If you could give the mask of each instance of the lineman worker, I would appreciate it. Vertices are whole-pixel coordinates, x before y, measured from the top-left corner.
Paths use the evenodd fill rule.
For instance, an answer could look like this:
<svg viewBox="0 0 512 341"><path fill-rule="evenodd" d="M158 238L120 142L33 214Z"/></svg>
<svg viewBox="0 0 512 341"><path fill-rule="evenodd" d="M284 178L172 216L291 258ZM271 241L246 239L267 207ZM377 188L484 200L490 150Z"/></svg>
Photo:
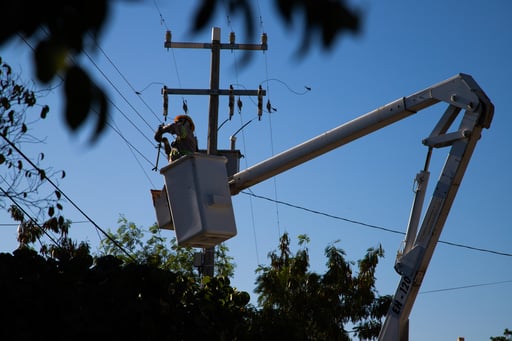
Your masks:
<svg viewBox="0 0 512 341"><path fill-rule="evenodd" d="M155 133L154 139L158 142L163 142L164 146L165 152L168 157L169 162L175 161L182 156L194 153L198 150L197 144L198 145L196 136L194 134L195 126L190 116L186 115L177 115L175 118L173 123L165 125L160 125ZM176 139L170 144L167 138L162 137L163 133L169 133L176 135Z"/></svg>

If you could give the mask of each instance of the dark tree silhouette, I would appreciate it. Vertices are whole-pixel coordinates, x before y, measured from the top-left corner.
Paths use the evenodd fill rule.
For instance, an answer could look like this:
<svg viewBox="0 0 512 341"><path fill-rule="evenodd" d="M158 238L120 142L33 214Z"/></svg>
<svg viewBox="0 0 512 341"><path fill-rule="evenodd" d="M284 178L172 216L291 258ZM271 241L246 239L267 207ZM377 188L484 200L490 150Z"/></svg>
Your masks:
<svg viewBox="0 0 512 341"><path fill-rule="evenodd" d="M69 60L78 60L78 58L68 58L78 56L86 49L92 48L87 44L98 37L108 20L111 5L109 0L40 1L12 0L3 2L1 9L4 14L0 23L0 46L17 35L26 38L30 38L36 42L34 61L37 78L44 83L48 83L58 76L65 81L65 107L64 117L68 127L73 131L77 129L91 116L96 119L96 128L92 137L92 142L102 133L107 123L109 106L104 92L80 65L70 64ZM289 26L296 20L301 21L303 27L302 42L299 51L302 55L310 49L312 38L317 34L321 36L322 47L327 49L333 47L337 37L348 32L355 33L360 30L361 15L358 11L348 6L344 0L274 0L277 12L285 24ZM250 0L198 0L198 5L190 28L195 32L205 29L219 7L226 5L231 16L241 15L244 19L247 36L254 36L254 11Z"/></svg>

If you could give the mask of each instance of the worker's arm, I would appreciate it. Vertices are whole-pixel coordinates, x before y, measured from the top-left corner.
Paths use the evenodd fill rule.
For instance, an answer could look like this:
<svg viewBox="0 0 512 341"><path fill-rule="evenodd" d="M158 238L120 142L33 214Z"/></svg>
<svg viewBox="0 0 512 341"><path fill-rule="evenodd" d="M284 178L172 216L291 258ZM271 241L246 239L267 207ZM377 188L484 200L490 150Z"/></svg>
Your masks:
<svg viewBox="0 0 512 341"><path fill-rule="evenodd" d="M164 124L160 125L159 126L155 133L154 137L157 142L162 142L162 135L165 133L177 134L176 133L177 128L175 123L170 123L172 124L162 125Z"/></svg>

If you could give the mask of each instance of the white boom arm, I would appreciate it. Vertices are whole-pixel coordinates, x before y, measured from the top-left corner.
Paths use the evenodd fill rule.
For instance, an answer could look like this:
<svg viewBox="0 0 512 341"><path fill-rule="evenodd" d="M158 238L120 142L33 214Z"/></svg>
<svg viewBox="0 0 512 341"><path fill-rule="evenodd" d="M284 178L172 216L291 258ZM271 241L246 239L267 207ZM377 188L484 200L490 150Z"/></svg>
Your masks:
<svg viewBox="0 0 512 341"><path fill-rule="evenodd" d="M408 319L426 271L473 151L483 128L489 128L494 112L494 106L471 76L464 74L459 74L453 77L417 93L401 98L279 154L233 175L229 183L231 193L234 195L247 188L352 141L416 113L421 110L440 102L448 103L448 107L429 137L423 140L423 144L429 147L425 167L416 177L418 185L403 249L399 251L395 267L401 278L379 337L380 341L408 341ZM420 228L417 233L425 193L425 189L429 176L428 168L432 149L451 146L448 156ZM461 111L465 110L459 126L454 132L447 132Z"/></svg>

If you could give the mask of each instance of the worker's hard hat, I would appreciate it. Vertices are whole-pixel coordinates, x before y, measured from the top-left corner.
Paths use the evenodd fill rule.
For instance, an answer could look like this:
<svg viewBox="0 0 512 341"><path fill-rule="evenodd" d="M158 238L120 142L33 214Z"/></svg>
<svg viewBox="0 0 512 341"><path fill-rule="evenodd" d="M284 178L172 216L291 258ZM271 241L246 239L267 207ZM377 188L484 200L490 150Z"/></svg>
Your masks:
<svg viewBox="0 0 512 341"><path fill-rule="evenodd" d="M174 121L175 123L181 120L185 120L185 121L189 122L191 130L193 131L195 130L195 126L193 122L193 121L190 116L186 115L179 115L175 117Z"/></svg>

